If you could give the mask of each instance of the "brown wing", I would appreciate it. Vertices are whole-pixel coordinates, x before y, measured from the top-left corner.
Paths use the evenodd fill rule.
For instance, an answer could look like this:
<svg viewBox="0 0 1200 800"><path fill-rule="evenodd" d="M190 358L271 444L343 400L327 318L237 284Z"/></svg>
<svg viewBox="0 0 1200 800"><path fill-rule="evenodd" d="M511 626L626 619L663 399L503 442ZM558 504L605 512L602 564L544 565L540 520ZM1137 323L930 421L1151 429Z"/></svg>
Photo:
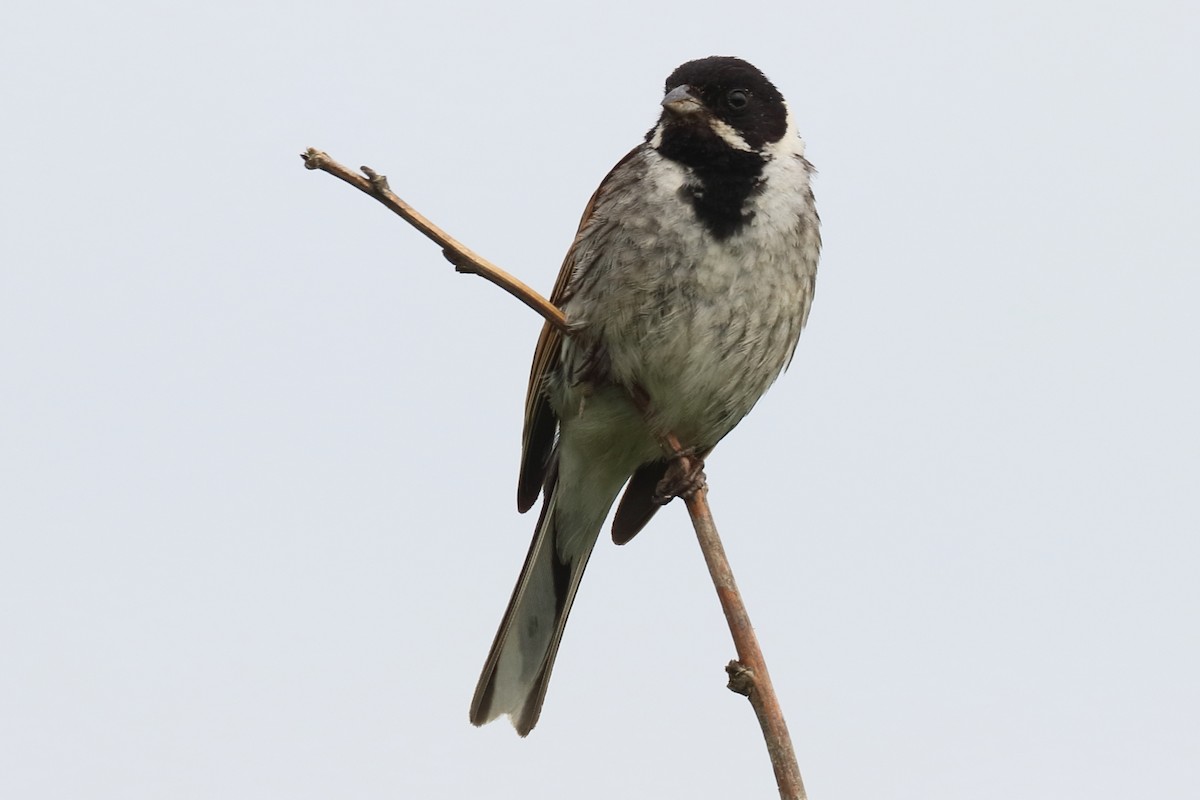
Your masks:
<svg viewBox="0 0 1200 800"><path fill-rule="evenodd" d="M525 421L522 440L522 454L518 488L518 510L523 513L532 507L543 487L553 447L558 420L543 391L543 383L546 376L559 362L561 346L561 333L547 322L541 331L534 353L526 399ZM640 145L629 152L613 167L585 206L574 242L566 255L550 297L550 302L561 309L573 293L573 278L577 269L576 254L581 237L610 181L611 176L645 146Z"/></svg>

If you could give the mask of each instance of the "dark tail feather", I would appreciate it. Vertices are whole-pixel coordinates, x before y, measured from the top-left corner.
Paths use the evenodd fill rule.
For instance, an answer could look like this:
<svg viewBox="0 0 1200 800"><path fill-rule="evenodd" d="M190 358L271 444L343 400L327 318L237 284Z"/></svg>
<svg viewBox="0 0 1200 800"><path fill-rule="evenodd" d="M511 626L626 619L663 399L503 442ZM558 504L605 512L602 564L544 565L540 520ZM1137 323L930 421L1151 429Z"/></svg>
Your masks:
<svg viewBox="0 0 1200 800"><path fill-rule="evenodd" d="M481 725L507 713L520 736L526 736L537 723L564 628L581 578L598 535L602 518L590 536L562 537L556 527L555 492L551 485L541 512L534 537L516 586L488 656L471 705L470 717L472 724ZM565 551L567 541L574 550Z"/></svg>

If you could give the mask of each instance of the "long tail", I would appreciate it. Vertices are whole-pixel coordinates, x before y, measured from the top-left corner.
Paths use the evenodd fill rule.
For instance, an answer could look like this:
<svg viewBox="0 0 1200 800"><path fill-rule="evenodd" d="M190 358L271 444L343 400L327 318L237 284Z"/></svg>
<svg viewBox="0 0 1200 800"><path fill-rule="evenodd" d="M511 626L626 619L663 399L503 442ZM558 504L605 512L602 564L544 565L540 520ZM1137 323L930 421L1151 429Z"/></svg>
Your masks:
<svg viewBox="0 0 1200 800"><path fill-rule="evenodd" d="M559 508L559 482L547 481L546 495L533 540L519 578L487 659L471 705L470 716L472 724L481 725L507 713L518 733L525 737L537 723L564 628L585 568L599 534L608 505L600 509L598 520L595 512L580 514Z"/></svg>

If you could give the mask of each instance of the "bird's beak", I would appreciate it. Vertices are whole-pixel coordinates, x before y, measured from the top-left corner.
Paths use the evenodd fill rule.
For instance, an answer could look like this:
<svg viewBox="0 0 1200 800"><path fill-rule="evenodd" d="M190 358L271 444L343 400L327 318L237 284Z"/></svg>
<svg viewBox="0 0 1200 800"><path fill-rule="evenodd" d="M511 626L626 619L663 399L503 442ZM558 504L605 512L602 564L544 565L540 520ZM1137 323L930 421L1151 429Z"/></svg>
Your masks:
<svg viewBox="0 0 1200 800"><path fill-rule="evenodd" d="M691 87L685 84L669 90L661 102L662 106L667 110L677 115L687 115L699 112L703 107L702 103L691 93Z"/></svg>

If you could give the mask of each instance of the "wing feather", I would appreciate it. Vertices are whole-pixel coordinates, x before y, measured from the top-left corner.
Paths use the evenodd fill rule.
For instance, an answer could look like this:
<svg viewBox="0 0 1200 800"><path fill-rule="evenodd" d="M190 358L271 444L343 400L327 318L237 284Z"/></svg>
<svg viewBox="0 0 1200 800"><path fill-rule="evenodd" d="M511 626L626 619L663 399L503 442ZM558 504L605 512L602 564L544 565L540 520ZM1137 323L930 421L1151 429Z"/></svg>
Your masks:
<svg viewBox="0 0 1200 800"><path fill-rule="evenodd" d="M562 333L547 322L543 327L534 351L526 399L521 462L518 484L518 510L523 513L532 507L543 487L554 443L558 420L543 389L546 376L558 367L561 355ZM578 271L589 265L577 263L577 253L598 204L610 185L613 175L646 145L639 145L623 157L608 174L586 204L572 245L566 255L549 299L552 304L561 309L572 296Z"/></svg>

